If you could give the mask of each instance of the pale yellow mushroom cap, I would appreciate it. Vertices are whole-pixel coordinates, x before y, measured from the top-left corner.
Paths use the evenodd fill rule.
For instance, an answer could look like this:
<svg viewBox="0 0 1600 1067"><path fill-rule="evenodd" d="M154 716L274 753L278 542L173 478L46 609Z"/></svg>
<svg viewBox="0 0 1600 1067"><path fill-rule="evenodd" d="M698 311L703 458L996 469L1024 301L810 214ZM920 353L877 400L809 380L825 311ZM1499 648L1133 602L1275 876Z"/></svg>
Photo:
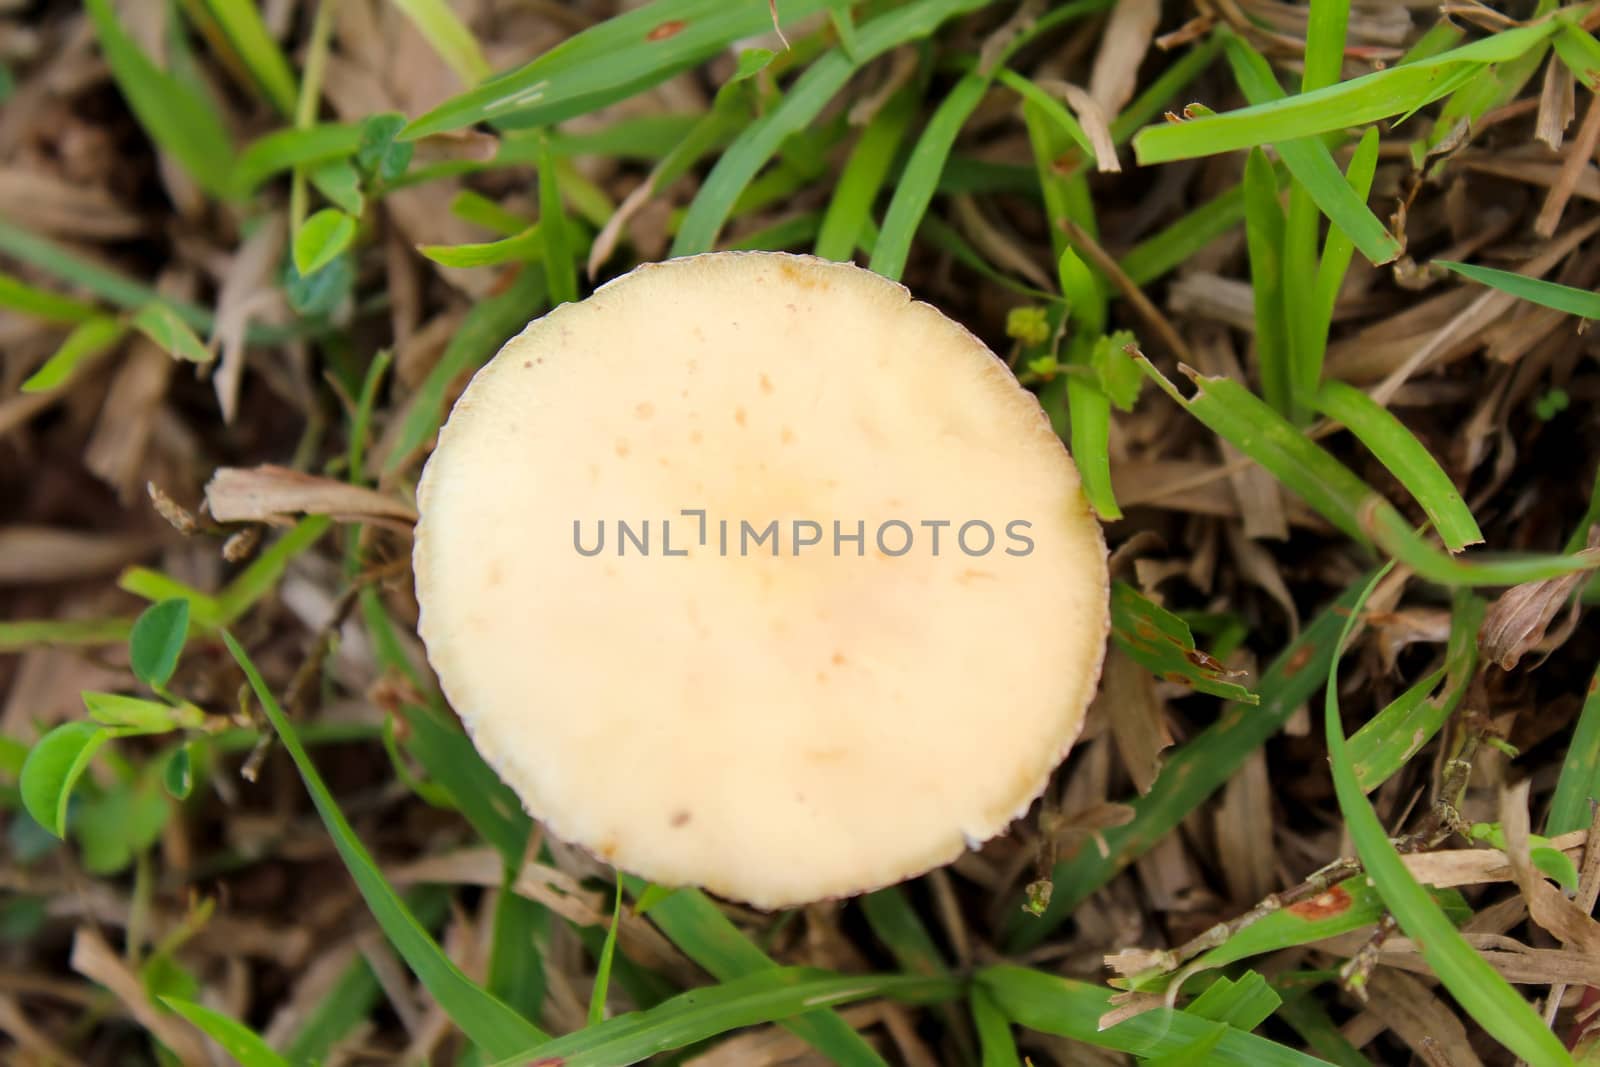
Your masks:
<svg viewBox="0 0 1600 1067"><path fill-rule="evenodd" d="M691 885L769 909L880 888L948 862L1024 813L1076 738L1096 686L1108 628L1107 552L1073 464L1035 399L977 338L896 284L855 266L777 253L717 253L645 266L532 323L476 375L442 432L422 478L414 559L423 638L444 690L484 757L553 833L636 875L670 886Z"/></svg>

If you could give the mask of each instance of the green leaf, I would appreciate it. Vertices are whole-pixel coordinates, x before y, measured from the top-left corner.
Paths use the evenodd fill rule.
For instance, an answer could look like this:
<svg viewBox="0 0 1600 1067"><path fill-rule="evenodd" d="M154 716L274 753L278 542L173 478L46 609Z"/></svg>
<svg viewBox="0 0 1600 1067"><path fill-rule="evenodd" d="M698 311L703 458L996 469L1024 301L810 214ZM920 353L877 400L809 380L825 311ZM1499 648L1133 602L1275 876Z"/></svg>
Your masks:
<svg viewBox="0 0 1600 1067"><path fill-rule="evenodd" d="M411 161L415 147L413 143L396 139L405 125L405 117L397 113L372 115L361 123L359 144L355 156L355 163L362 171L387 183L395 182L404 174Z"/></svg>
<svg viewBox="0 0 1600 1067"><path fill-rule="evenodd" d="M885 181L905 133L917 108L918 96L915 85L898 90L878 111L862 131L835 184L816 239L815 254L826 259L845 261L852 257L862 228Z"/></svg>
<svg viewBox="0 0 1600 1067"><path fill-rule="evenodd" d="M25 393L49 392L65 385L77 370L87 365L114 348L126 332L126 324L119 319L109 316L97 316L77 324L53 355L22 383L21 391Z"/></svg>
<svg viewBox="0 0 1600 1067"><path fill-rule="evenodd" d="M1529 277L1512 272L1446 260L1435 260L1434 262L1472 280L1533 303L1556 310L1590 319L1600 318L1600 294L1590 290L1578 289L1542 279Z"/></svg>
<svg viewBox="0 0 1600 1067"><path fill-rule="evenodd" d="M981 1051L981 1067L1023 1067L1012 1032L1010 1021L1001 1011L987 988L980 984L974 984L969 992L969 1003Z"/></svg>
<svg viewBox="0 0 1600 1067"><path fill-rule="evenodd" d="M1099 832L1099 845L1081 849L1075 856L1056 865L1053 872L1054 890L1045 916L1033 919L1016 910L1007 931L1007 947L1014 952L1037 945L1081 903L1133 860L1157 844L1236 772L1250 753L1267 741L1314 692L1331 654L1332 643L1359 589L1352 588L1318 614L1302 631L1299 637L1278 655L1258 681L1259 706L1235 702L1226 707L1215 723L1187 742L1166 752L1162 769L1148 793L1127 800L1135 815L1129 823Z"/></svg>
<svg viewBox="0 0 1600 1067"><path fill-rule="evenodd" d="M1241 929L1222 944L1187 963L1182 973L1189 975L1288 948L1308 944L1375 924L1387 913L1383 901L1366 877L1359 875L1336 884L1311 899L1275 911ZM1429 890L1456 925L1466 921L1473 912L1455 889ZM1142 980L1137 976L1126 983L1129 988L1145 991L1165 991L1172 975L1161 975Z"/></svg>
<svg viewBox="0 0 1600 1067"><path fill-rule="evenodd" d="M977 985L987 991L1004 1016L1027 1028L1068 1038L1090 1046L1121 1051L1147 1058L1203 1049L1216 1033L1215 1045L1182 1062L1187 1067L1324 1067L1321 1061L1270 1040L1186 1012L1162 1008L1143 1012L1115 1026L1100 1030L1097 1020L1111 1008L1111 989L1011 965L999 965L981 969L974 978Z"/></svg>
<svg viewBox="0 0 1600 1067"><path fill-rule="evenodd" d="M1141 166L1305 138L1364 125L1409 112L1441 97L1488 65L1513 59L1541 43L1562 25L1554 20L1544 20L1533 25L1506 30L1458 48L1309 92L1261 102L1252 101L1252 106L1179 123L1151 126L1136 135L1133 142Z"/></svg>
<svg viewBox="0 0 1600 1067"><path fill-rule="evenodd" d="M164 686L172 677L187 638L190 612L188 600L172 599L155 604L145 610L135 622L130 638L130 662L133 672L140 680L153 687Z"/></svg>
<svg viewBox="0 0 1600 1067"><path fill-rule="evenodd" d="M56 726L33 746L22 768L19 784L22 802L37 823L58 837L65 837L68 804L73 790L100 746L112 736L108 730L89 722L69 722Z"/></svg>
<svg viewBox="0 0 1600 1067"><path fill-rule="evenodd" d="M284 291L292 309L303 317L319 317L329 315L350 297L355 278L355 269L349 255L339 255L313 274L304 275L299 272L291 257L285 264Z"/></svg>
<svg viewBox="0 0 1600 1067"><path fill-rule="evenodd" d="M144 305L133 317L132 326L176 359L200 363L209 363L216 357L196 335L171 306L164 302L158 301Z"/></svg>
<svg viewBox="0 0 1600 1067"><path fill-rule="evenodd" d="M542 259L545 254L547 244L540 225L536 223L517 234L497 241L456 245L423 245L418 249L427 259L448 267L465 268L496 265L517 261L530 262Z"/></svg>
<svg viewBox="0 0 1600 1067"><path fill-rule="evenodd" d="M465 85L471 86L487 78L492 72L474 35L444 0L394 0L395 6L405 13L425 39Z"/></svg>
<svg viewBox="0 0 1600 1067"><path fill-rule="evenodd" d="M491 79L441 105L409 124L402 136L411 140L483 122L513 120L523 127L546 126L639 93L727 48L731 43L770 31L771 15L764 3L730 4L725 0L657 0L606 20L566 40L523 67ZM828 0L801 0L783 5L785 21L793 23L823 8Z"/></svg>
<svg viewBox="0 0 1600 1067"><path fill-rule="evenodd" d="M1336 653L1327 671L1324 704L1324 722L1337 799L1349 834L1366 871L1395 919L1447 990L1476 1023L1507 1048L1528 1062L1558 1067L1572 1062L1564 1046L1523 997L1469 944L1406 867L1372 805L1362 791L1350 763L1339 709ZM1342 650L1362 617L1360 608L1389 568L1384 568L1367 583L1334 648Z"/></svg>
<svg viewBox="0 0 1600 1067"><path fill-rule="evenodd" d="M1254 148L1247 157L1242 189L1255 317L1255 342L1263 395L1272 407L1286 416L1292 411L1292 380L1284 288L1284 252L1285 216L1278 197L1277 176L1262 150Z"/></svg>
<svg viewBox="0 0 1600 1067"><path fill-rule="evenodd" d="M1545 832L1552 836L1589 827L1592 820L1591 805L1600 800L1600 668L1590 679L1585 699L1562 766L1545 824Z"/></svg>
<svg viewBox="0 0 1600 1067"><path fill-rule="evenodd" d="M73 822L73 834L80 846L83 865L88 872L99 875L112 875L125 870L138 855L157 841L171 814L171 806L155 776L146 775L134 782L121 782L104 792L92 791L85 796Z"/></svg>
<svg viewBox="0 0 1600 1067"><path fill-rule="evenodd" d="M650 913L656 926L683 952L722 983L730 983L738 979L769 973L778 965L749 940L705 894L692 888L681 888L654 902ZM812 1045L824 1057L842 1067L888 1067L861 1035L839 1016L827 1010L809 1010L782 1021L781 1025ZM641 900L647 883L624 875L624 882L636 900Z"/></svg>
<svg viewBox="0 0 1600 1067"><path fill-rule="evenodd" d="M963 77L941 103L927 123L901 173L868 268L896 281L903 273L913 238L931 202L945 163L957 137L988 89L991 79L986 73L972 72Z"/></svg>
<svg viewBox="0 0 1600 1067"><path fill-rule="evenodd" d="M118 86L137 119L158 148L173 156L208 194L225 199L233 198L232 168L234 153L225 125L198 84L185 81L157 67L121 26L110 0L85 0L103 53Z"/></svg>
<svg viewBox="0 0 1600 1067"><path fill-rule="evenodd" d="M1389 262L1401 254L1400 244L1351 186L1335 162L1326 145L1313 136L1301 139L1273 142L1284 164L1301 188L1334 225L1341 229L1369 260L1376 264ZM1247 98L1255 102L1286 99L1266 59L1241 38L1227 31L1222 31L1226 49L1236 79Z"/></svg>
<svg viewBox="0 0 1600 1067"><path fill-rule="evenodd" d="M1446 547L1454 553L1484 540L1477 523L1452 481L1422 443L1392 414L1359 389L1340 381L1327 381L1316 394L1315 405L1318 411L1349 429L1418 502L1428 516Z"/></svg>
<svg viewBox="0 0 1600 1067"><path fill-rule="evenodd" d="M494 1067L520 1067L541 1063L571 1067L619 1067L738 1028L783 1019L823 1005L834 1005L881 997L914 1003L927 1003L956 997L961 987L956 979L887 975L844 976L807 968L773 968L706 988L688 991L647 1011L630 1013L538 1046L529 1047L502 1061Z"/></svg>
<svg viewBox="0 0 1600 1067"><path fill-rule="evenodd" d="M352 124L338 123L323 123L300 128L286 127L266 134L254 141L243 150L234 168L233 180L241 195L249 195L266 179L299 166L318 165L349 158L361 144L363 128Z"/></svg>
<svg viewBox="0 0 1600 1067"><path fill-rule="evenodd" d="M169 794L180 801L188 798L193 788L193 759L191 754L196 742L188 742L177 747L166 761L162 771L163 783Z"/></svg>
<svg viewBox="0 0 1600 1067"><path fill-rule="evenodd" d="M342 253L350 244L356 233L356 219L335 208L325 208L308 217L295 235L293 243L293 259L296 270L303 276L313 275Z"/></svg>
<svg viewBox="0 0 1600 1067"><path fill-rule="evenodd" d="M1190 629L1180 618L1143 596L1125 582L1113 582L1111 598L1112 630L1115 641L1136 662L1159 677L1188 684L1198 691L1249 704L1259 704L1259 697L1243 686L1228 680L1233 675L1215 658L1197 649Z"/></svg>
<svg viewBox="0 0 1600 1067"><path fill-rule="evenodd" d="M748 184L791 135L807 129L826 106L844 87L860 65L904 42L924 38L946 20L983 6L986 0L915 0L875 18L858 29L857 46L851 56L836 48L812 63L790 88L776 107L747 125L718 160L689 207L672 247L671 256L678 257L711 250L729 213Z"/></svg>
<svg viewBox="0 0 1600 1067"><path fill-rule="evenodd" d="M296 79L287 59L265 24L257 4L241 3L236 0L205 0L206 8L267 98L284 117L290 117L294 112L297 95Z"/></svg>
<svg viewBox="0 0 1600 1067"><path fill-rule="evenodd" d="M161 1000L167 1007L185 1019L216 1042L226 1054L242 1067L290 1067L290 1063L271 1048L264 1039L239 1022L210 1008L193 1001L164 995Z"/></svg>
<svg viewBox="0 0 1600 1067"><path fill-rule="evenodd" d="M1115 407L1125 412L1132 411L1145 379L1141 368L1134 357L1138 347L1136 338L1130 331L1123 330L1095 339L1091 361L1099 386Z"/></svg>
<svg viewBox="0 0 1600 1067"><path fill-rule="evenodd" d="M622 881L619 876L615 888L613 913L599 958L588 1010L587 1022L591 1028L605 1022L607 997L620 924L624 906Z"/></svg>
<svg viewBox="0 0 1600 1067"><path fill-rule="evenodd" d="M166 704L122 694L88 691L83 691L81 697L91 719L102 726L127 729L145 734L165 733L177 729L182 725L178 710Z"/></svg>
<svg viewBox="0 0 1600 1067"><path fill-rule="evenodd" d="M307 172L307 177L315 188L334 205L348 213L359 218L364 211L366 201L361 189L361 175L349 159L336 159L316 166Z"/></svg>
<svg viewBox="0 0 1600 1067"><path fill-rule="evenodd" d="M1528 838L1530 858L1536 868L1558 883L1565 892L1575 895L1579 888L1579 878L1577 869L1572 859L1563 852L1553 846L1548 837L1529 833ZM1503 829L1499 823L1478 823L1470 827L1468 836L1486 842L1489 846L1507 853L1509 849Z"/></svg>
<svg viewBox="0 0 1600 1067"><path fill-rule="evenodd" d="M542 272L524 267L513 283L501 293L475 305L465 318L438 362L417 391L403 418L402 427L384 463L385 471L393 471L405 462L437 432L444 415L445 392L457 376L484 363L505 341L539 313L544 303L545 290Z"/></svg>
<svg viewBox="0 0 1600 1067"><path fill-rule="evenodd" d="M555 160L547 138L542 138L538 172L538 191L540 210L539 224L544 244L543 260L551 307L576 301L578 295L576 272L569 233L570 227L564 212L559 181L556 173Z"/></svg>
<svg viewBox="0 0 1600 1067"><path fill-rule="evenodd" d="M223 641L244 673L263 710L300 773L315 806L364 899L390 941L447 1016L474 1042L500 1058L546 1041L542 1031L468 979L443 952L384 877L339 808L286 716L242 647L224 630Z"/></svg>
<svg viewBox="0 0 1600 1067"><path fill-rule="evenodd" d="M12 311L48 322L80 325L101 318L101 312L91 304L35 287L7 274L0 273L0 308Z"/></svg>
<svg viewBox="0 0 1600 1067"><path fill-rule="evenodd" d="M1248 971L1237 982L1225 976L1220 977L1184 1009L1187 1013L1245 1031L1254 1030L1273 1014L1282 1002L1281 998L1258 972Z"/></svg>

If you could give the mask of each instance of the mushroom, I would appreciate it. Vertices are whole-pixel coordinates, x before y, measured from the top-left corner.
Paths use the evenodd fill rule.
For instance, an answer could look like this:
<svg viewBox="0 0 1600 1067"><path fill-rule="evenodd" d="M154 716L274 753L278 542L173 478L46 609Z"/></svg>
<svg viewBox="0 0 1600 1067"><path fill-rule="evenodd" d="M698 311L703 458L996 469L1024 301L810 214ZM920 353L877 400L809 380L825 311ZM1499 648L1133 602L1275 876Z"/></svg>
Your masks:
<svg viewBox="0 0 1600 1067"><path fill-rule="evenodd" d="M781 253L714 253L644 266L533 322L476 375L452 412L421 479L414 559L421 634L443 689L484 758L551 832L620 868L666 886L693 885L767 910L857 894L922 873L993 837L1028 809L1076 738L1096 686L1108 629L1108 572L1104 541L1069 456L1035 399L976 337L894 282L852 265Z"/></svg>

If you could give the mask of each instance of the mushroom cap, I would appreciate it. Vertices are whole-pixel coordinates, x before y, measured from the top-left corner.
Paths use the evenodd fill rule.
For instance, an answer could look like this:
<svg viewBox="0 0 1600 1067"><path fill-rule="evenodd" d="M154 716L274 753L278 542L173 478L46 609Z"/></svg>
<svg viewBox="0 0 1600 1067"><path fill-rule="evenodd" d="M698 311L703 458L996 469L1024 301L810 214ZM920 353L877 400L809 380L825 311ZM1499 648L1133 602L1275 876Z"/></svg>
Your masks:
<svg viewBox="0 0 1600 1067"><path fill-rule="evenodd" d="M781 253L714 253L644 266L533 322L476 375L452 412L421 479L414 559L421 634L444 691L485 759L552 833L625 870L666 886L694 885L763 908L778 908L880 888L950 861L1023 815L1076 738L1097 684L1109 623L1105 542L1066 450L1035 399L978 339L894 282L852 265Z"/></svg>

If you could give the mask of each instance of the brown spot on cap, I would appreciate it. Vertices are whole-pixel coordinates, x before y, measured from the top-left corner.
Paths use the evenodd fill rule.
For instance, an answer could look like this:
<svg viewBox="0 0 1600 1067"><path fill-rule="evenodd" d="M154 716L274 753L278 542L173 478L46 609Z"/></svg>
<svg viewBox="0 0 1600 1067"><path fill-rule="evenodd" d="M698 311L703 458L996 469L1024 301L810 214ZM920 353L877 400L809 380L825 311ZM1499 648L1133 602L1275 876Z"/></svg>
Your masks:
<svg viewBox="0 0 1600 1067"><path fill-rule="evenodd" d="M734 414L734 421L741 427L746 425L747 417L745 409L741 407L736 407Z"/></svg>
<svg viewBox="0 0 1600 1067"><path fill-rule="evenodd" d="M846 658L842 652L837 651L832 655L831 662L836 666L843 666L846 662Z"/></svg>
<svg viewBox="0 0 1600 1067"><path fill-rule="evenodd" d="M636 406L635 411L637 417L642 420L651 418L655 413L655 409L652 403L646 402L641 402Z"/></svg>
<svg viewBox="0 0 1600 1067"><path fill-rule="evenodd" d="M687 26L687 22L683 20L669 20L659 24L646 35L646 40L654 42L668 39L678 34Z"/></svg>
<svg viewBox="0 0 1600 1067"><path fill-rule="evenodd" d="M680 809L672 814L669 821L670 825L675 828L683 827L691 821L692 816L690 811L684 809Z"/></svg>
<svg viewBox="0 0 1600 1067"><path fill-rule="evenodd" d="M618 439L615 445L615 451L617 456L621 458L627 457L630 452L630 447L628 443L625 439Z"/></svg>
<svg viewBox="0 0 1600 1067"><path fill-rule="evenodd" d="M763 393L772 393L774 388L769 376L762 372L759 377L759 381L760 387Z"/></svg>

